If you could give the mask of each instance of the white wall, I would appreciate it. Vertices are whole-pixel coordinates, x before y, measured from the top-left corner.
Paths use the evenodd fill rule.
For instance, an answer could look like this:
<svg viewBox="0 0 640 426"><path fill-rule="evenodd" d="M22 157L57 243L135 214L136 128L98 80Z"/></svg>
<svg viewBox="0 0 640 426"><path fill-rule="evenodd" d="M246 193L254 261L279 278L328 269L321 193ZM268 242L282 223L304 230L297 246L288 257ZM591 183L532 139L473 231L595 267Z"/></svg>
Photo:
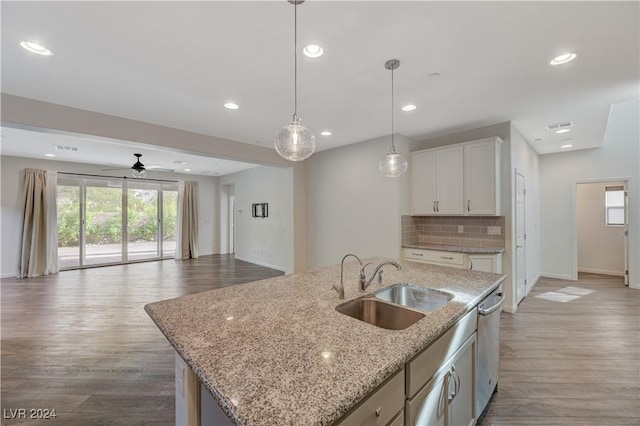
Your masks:
<svg viewBox="0 0 640 426"><path fill-rule="evenodd" d="M511 209L515 213L515 175L516 171L525 177L525 232L526 236L525 247L525 264L527 287L527 293L534 286L540 274L540 181L539 156L517 128L511 124L511 173L510 177L511 183ZM515 220L511 220L511 235L515 235ZM515 237L511 239L511 253L515 253ZM515 255L512 261L512 270L515 270Z"/></svg>
<svg viewBox="0 0 640 426"><path fill-rule="evenodd" d="M1 231L0 272L2 277L15 276L16 267L19 257L19 251L21 220L21 210L20 201L25 168L35 168L63 172L94 174L106 176L123 176L122 172L105 172L101 171L102 166L17 157L0 156L1 172L1 203L0 226ZM148 177L152 178L172 180L188 180L197 181L199 186L199 249L200 255L214 254L219 252L219 241L216 237L219 233L217 216L219 211L215 206L218 195L217 177L213 177L168 173L154 172L148 171Z"/></svg>
<svg viewBox="0 0 640 426"><path fill-rule="evenodd" d="M578 270L582 272L588 272L615 275L624 275L624 253L623 226L606 226L605 199L605 190L607 186L622 186L624 182L601 182L597 183L579 184L577 188L577 213L578 235Z"/></svg>
<svg viewBox="0 0 640 426"><path fill-rule="evenodd" d="M400 222L402 214L407 214L409 210L408 193L408 173L396 179L384 177L378 170L378 162L389 150L391 136L387 136L317 153L305 161L307 170L306 178L307 210L307 267L314 268L339 263L345 254L354 253L360 257L379 256L399 258L401 242ZM409 139L401 135L395 135L396 151L409 159Z"/></svg>
<svg viewBox="0 0 640 426"><path fill-rule="evenodd" d="M221 177L220 182L221 188L227 185L233 185L235 196L235 258L291 273L294 269L293 240L293 229L294 225L293 216L293 168L281 168L262 166ZM252 218L252 203L268 203L268 218Z"/></svg>
<svg viewBox="0 0 640 426"><path fill-rule="evenodd" d="M640 131L639 127L640 103L638 99L613 105L604 137L603 146L595 149L544 155L540 160L541 207L541 256L542 275L566 279L574 278L577 267L577 238L576 221L574 216L575 190L576 182L594 180L623 180L629 176L629 215L630 285L635 288L640 288L640 243Z"/></svg>

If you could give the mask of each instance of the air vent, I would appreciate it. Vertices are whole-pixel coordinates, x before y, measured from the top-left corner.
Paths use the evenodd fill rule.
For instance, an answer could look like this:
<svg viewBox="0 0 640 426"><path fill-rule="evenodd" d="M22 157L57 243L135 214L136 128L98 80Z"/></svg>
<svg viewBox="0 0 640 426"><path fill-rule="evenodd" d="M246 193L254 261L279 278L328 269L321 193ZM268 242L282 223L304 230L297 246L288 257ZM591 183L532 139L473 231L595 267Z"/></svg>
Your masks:
<svg viewBox="0 0 640 426"><path fill-rule="evenodd" d="M76 147L70 146L54 145L55 148L59 150L72 151L77 152L78 150L78 148Z"/></svg>
<svg viewBox="0 0 640 426"><path fill-rule="evenodd" d="M571 127L573 126L573 122L561 122L563 123L558 123L549 125L545 128L550 131L554 131Z"/></svg>

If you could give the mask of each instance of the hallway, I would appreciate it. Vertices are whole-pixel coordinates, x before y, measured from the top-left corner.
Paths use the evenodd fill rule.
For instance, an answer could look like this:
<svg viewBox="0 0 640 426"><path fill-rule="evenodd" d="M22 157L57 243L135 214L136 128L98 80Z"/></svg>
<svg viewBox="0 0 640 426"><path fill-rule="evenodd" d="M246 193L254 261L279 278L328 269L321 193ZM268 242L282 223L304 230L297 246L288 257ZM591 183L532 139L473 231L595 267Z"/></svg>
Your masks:
<svg viewBox="0 0 640 426"><path fill-rule="evenodd" d="M515 315L501 313L501 351L499 392L495 394L485 415L477 424L485 426L552 425L591 426L640 425L640 292L624 286L620 277L581 273L578 282L541 278L530 294L524 299Z"/></svg>

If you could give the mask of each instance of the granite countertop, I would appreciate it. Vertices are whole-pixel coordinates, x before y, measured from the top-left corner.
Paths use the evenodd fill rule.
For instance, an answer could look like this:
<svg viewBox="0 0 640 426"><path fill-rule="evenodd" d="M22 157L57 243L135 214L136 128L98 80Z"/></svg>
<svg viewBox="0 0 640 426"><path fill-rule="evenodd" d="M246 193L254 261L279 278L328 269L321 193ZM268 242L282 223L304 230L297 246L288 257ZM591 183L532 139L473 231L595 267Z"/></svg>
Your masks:
<svg viewBox="0 0 640 426"><path fill-rule="evenodd" d="M346 300L340 300L330 286L340 283L340 266L336 265L299 274L283 276L152 303L145 306L146 311L234 423L246 425L294 424L299 425L330 425L383 382L478 303L504 280L505 276L495 274L406 262L401 272L390 266L385 267L384 284L373 283L365 293L372 293L394 283L407 283L440 289L454 294L454 300L404 330L385 330L336 312L335 306L363 295L357 291L358 262L350 258L344 269ZM379 263L384 258L369 258L367 262Z"/></svg>
<svg viewBox="0 0 640 426"><path fill-rule="evenodd" d="M502 253L506 250L504 248L484 247L473 247L453 245L449 245L429 243L416 243L414 244L403 244L402 247L407 248L423 249L443 251L464 253L473 254L495 254Z"/></svg>

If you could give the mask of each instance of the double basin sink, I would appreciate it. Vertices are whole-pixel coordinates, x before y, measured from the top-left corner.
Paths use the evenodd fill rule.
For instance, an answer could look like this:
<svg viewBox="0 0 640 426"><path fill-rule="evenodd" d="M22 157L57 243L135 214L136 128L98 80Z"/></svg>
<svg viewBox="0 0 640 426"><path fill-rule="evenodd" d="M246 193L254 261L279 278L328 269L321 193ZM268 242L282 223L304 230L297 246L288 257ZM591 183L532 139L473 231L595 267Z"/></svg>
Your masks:
<svg viewBox="0 0 640 426"><path fill-rule="evenodd" d="M338 312L379 327L392 330L399 330L407 328L424 317L426 313L434 311L449 302L454 296L447 292L404 284L396 284L373 294L336 306Z"/></svg>

